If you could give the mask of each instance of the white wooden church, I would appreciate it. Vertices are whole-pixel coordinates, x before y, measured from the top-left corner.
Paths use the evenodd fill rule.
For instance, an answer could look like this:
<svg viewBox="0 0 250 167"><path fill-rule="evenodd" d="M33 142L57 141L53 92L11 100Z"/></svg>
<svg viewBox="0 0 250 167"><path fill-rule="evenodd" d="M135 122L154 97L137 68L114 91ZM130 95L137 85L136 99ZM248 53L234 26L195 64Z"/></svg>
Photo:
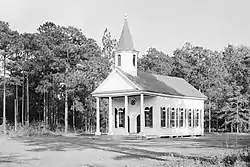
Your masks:
<svg viewBox="0 0 250 167"><path fill-rule="evenodd" d="M118 48L115 52L115 67L109 75L92 94L92 95L96 97L96 135L100 135L100 98L109 98L109 135L126 135L133 134L146 135L169 136L204 135L204 100L207 98L199 91L182 78L173 77L158 75L142 72L137 70L138 51L134 49L132 38L126 17L119 41Z"/></svg>

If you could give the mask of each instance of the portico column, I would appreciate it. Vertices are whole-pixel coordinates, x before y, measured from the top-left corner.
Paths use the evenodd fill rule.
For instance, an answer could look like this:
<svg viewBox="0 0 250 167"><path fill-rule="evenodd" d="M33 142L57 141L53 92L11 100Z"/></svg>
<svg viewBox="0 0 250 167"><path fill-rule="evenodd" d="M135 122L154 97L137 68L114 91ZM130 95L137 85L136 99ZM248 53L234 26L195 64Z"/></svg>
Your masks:
<svg viewBox="0 0 250 167"><path fill-rule="evenodd" d="M128 96L125 96L125 125L126 133L128 133Z"/></svg>
<svg viewBox="0 0 250 167"><path fill-rule="evenodd" d="M140 108L140 120L141 132L139 132L143 134L144 132L145 121L144 110L144 96L142 93L140 96L140 103L141 101Z"/></svg>
<svg viewBox="0 0 250 167"><path fill-rule="evenodd" d="M112 97L109 97L109 130L108 134L111 135L113 134L113 114L112 109L113 111L112 104Z"/></svg>
<svg viewBox="0 0 250 167"><path fill-rule="evenodd" d="M100 130L100 112L99 107L100 109L99 104L100 106L99 102L100 103L99 101L99 97L96 97L96 130L95 135L101 135Z"/></svg>

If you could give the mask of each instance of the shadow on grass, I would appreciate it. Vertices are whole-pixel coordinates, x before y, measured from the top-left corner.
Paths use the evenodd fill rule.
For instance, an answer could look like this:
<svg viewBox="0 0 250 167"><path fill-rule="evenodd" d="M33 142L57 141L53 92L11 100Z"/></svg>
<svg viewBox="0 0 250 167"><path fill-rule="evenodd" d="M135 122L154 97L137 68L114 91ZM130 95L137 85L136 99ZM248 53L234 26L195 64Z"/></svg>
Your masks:
<svg viewBox="0 0 250 167"><path fill-rule="evenodd" d="M176 138L172 139L170 138L164 139L142 140L141 139L135 140L129 140L129 138L125 137L99 136L85 135L83 136L72 137L60 136L50 136L42 137L26 138L18 139L23 141L27 145L32 147L27 151L66 151L70 149L78 150L91 149L96 149L120 153L121 155L115 157L114 160L131 159L137 159L144 158L157 160L162 161L167 161L165 157L174 157L184 159L190 159L204 161L208 162L212 164L215 162L213 157L201 157L189 155L189 156L184 155L174 152L168 152L150 151L156 148L174 148L184 148L182 149L191 148L236 148L234 147L240 148L245 147L250 144L249 136L239 136L237 139L237 145L235 145L235 136L215 135L208 135L203 137L193 138ZM36 148L32 148L33 145ZM197 155L199 154L197 149Z"/></svg>
<svg viewBox="0 0 250 167"><path fill-rule="evenodd" d="M19 164L25 164L29 162L30 161L38 160L40 159L34 158L28 158L18 155L10 155L12 154L8 155L1 155L0 153L0 164L8 164L12 163Z"/></svg>

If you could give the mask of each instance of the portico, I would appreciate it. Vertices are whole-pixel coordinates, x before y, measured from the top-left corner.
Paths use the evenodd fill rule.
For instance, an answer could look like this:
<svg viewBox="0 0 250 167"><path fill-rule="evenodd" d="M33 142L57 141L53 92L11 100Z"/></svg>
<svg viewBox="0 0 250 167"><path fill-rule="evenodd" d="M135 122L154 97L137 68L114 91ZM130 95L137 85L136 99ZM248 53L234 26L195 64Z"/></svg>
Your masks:
<svg viewBox="0 0 250 167"><path fill-rule="evenodd" d="M108 121L108 135L119 134L127 135L131 133L136 134L134 133L138 133L137 127L140 126L140 131L139 129L140 134L143 134L144 128L144 94L137 93L133 92L135 93L130 93L124 94L122 97L120 94L114 95L116 94L110 95L108 97L108 103L109 107L108 116L109 120ZM96 97L96 130L95 134L97 135L101 135L100 128L100 98L107 98L107 95L101 95ZM137 121L136 120L138 116L140 117L140 121L139 125L137 125ZM139 99L139 106L135 104L135 99ZM133 104L129 104L129 100L130 98L130 102ZM134 106L136 107L131 107Z"/></svg>

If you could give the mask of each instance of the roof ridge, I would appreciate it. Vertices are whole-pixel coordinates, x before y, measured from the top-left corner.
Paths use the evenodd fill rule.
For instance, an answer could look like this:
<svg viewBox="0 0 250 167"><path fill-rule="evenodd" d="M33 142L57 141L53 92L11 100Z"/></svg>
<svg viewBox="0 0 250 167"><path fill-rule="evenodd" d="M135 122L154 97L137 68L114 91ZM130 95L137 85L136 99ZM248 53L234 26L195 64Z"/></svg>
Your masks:
<svg viewBox="0 0 250 167"><path fill-rule="evenodd" d="M165 77L174 78L185 80L184 78L180 77L172 76L166 75L162 75L148 72L141 71L137 71L140 72L152 75L157 76L161 76Z"/></svg>

